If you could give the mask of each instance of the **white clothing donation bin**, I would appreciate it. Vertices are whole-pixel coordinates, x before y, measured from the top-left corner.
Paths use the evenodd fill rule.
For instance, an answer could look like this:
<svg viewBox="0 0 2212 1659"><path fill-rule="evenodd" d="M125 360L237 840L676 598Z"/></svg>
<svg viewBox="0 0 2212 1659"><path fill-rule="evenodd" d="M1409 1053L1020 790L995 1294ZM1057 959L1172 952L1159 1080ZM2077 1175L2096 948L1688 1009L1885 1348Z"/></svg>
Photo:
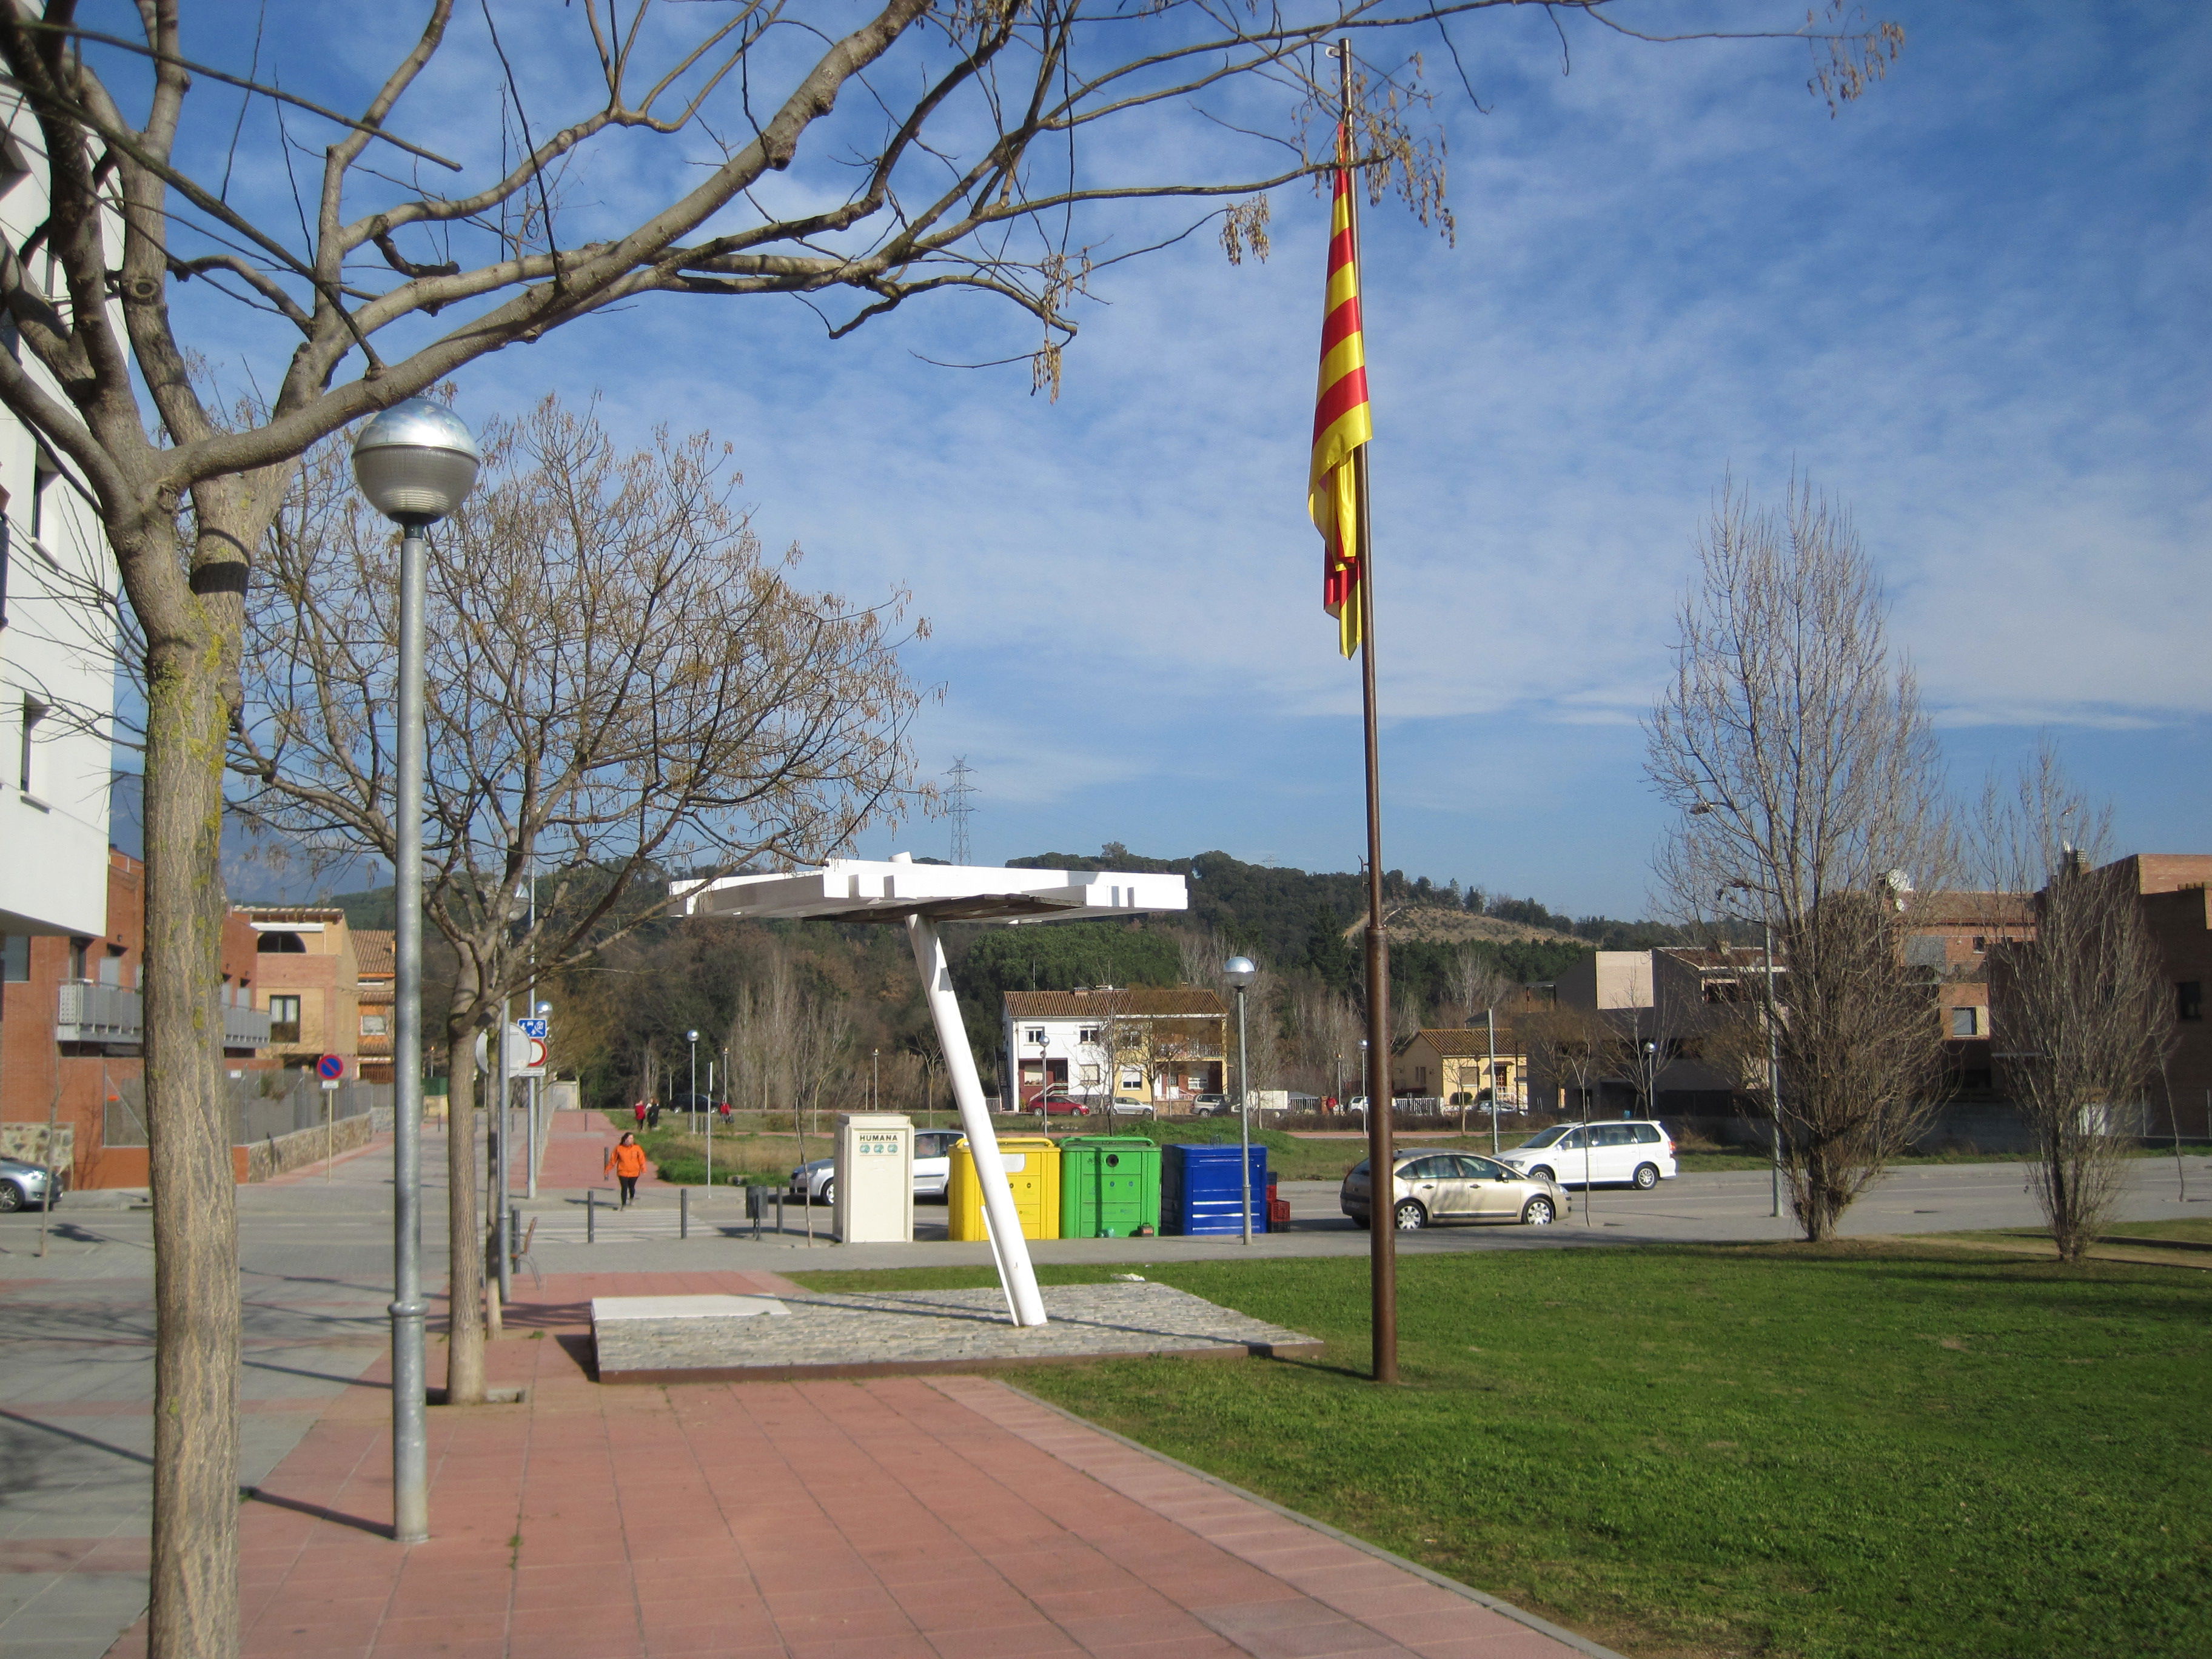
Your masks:
<svg viewBox="0 0 2212 1659"><path fill-rule="evenodd" d="M843 1243L910 1242L913 1236L913 1170L914 1130L910 1118L902 1114L842 1114L838 1121L834 1199L835 1236Z"/></svg>

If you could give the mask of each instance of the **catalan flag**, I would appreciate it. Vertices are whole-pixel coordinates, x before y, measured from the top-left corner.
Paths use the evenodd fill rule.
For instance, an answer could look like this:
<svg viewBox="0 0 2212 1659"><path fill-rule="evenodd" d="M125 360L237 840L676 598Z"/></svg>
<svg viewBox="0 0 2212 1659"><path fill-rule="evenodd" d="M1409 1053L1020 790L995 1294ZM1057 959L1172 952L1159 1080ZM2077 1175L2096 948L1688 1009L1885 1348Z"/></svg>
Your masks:
<svg viewBox="0 0 2212 1659"><path fill-rule="evenodd" d="M1355 475L1355 452L1372 438L1359 294L1359 266L1351 169L1340 167L1335 171L1319 378L1310 468L1309 507L1312 521L1324 539L1324 605L1339 624L1340 648L1345 657L1355 655L1362 641L1360 600L1365 556Z"/></svg>

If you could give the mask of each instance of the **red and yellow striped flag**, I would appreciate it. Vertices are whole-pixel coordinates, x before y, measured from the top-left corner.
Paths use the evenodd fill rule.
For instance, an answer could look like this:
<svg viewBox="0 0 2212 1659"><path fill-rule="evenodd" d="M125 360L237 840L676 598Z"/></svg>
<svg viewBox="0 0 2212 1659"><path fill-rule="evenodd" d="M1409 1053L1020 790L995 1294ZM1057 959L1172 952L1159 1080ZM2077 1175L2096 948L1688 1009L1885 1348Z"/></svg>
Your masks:
<svg viewBox="0 0 2212 1659"><path fill-rule="evenodd" d="M1358 283L1359 264L1349 168L1335 171L1319 378L1310 468L1309 505L1311 520L1324 539L1324 608L1338 620L1340 652L1348 659L1361 645L1360 591L1366 550L1361 544L1352 453L1372 438Z"/></svg>

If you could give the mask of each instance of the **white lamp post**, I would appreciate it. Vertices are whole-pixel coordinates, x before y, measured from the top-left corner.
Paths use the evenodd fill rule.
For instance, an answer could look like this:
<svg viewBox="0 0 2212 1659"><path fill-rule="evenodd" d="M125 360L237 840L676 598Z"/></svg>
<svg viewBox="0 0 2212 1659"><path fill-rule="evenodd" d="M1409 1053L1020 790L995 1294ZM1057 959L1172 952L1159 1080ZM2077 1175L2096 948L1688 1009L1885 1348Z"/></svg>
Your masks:
<svg viewBox="0 0 2212 1659"><path fill-rule="evenodd" d="M1251 1096L1246 1036L1246 992L1257 977L1256 965L1249 958L1240 955L1231 957L1224 966L1224 978L1237 993L1238 1033L1238 1066L1240 1090L1240 1174L1243 1194L1242 1233L1243 1243L1249 1246L1252 1241L1252 1196L1250 1179L1249 1140Z"/></svg>
<svg viewBox="0 0 2212 1659"><path fill-rule="evenodd" d="M540 1079L532 1078L529 1085L529 1138L527 1150L529 1163L526 1176L526 1197L533 1200L538 1197L538 1170L543 1144L546 1134ZM533 1004L534 1016L540 1019L550 1019L554 1006L548 1001L538 1000Z"/></svg>
<svg viewBox="0 0 2212 1659"><path fill-rule="evenodd" d="M394 1538L404 1544L428 1538L424 1340L426 1310L421 1288L422 941L422 825L424 752L423 654L428 526L455 512L474 486L482 455L466 427L451 410L424 398L399 402L370 421L356 440L352 459L356 483L374 509L403 527L400 581L395 838L395 1293L392 1304Z"/></svg>

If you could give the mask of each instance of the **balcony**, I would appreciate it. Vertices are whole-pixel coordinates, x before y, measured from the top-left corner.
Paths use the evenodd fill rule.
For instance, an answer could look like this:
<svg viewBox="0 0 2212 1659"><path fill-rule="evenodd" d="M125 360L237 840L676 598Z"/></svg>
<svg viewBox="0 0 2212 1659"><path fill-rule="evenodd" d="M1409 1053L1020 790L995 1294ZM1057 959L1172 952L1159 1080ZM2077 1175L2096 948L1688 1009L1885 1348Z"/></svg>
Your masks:
<svg viewBox="0 0 2212 1659"><path fill-rule="evenodd" d="M55 1042L64 1043L138 1045L144 1041L143 996L138 991L95 981L71 981L58 986ZM249 1007L225 1006L221 1011L223 1018L223 1047L227 1049L254 1049L268 1046L271 1041L270 1015Z"/></svg>
<svg viewBox="0 0 2212 1659"><path fill-rule="evenodd" d="M227 1049L265 1048L274 1040L271 1019L268 1012L244 1006L227 1006L222 1008L224 1024L223 1047Z"/></svg>
<svg viewBox="0 0 2212 1659"><path fill-rule="evenodd" d="M138 1044L143 1040L143 996L137 991L95 981L69 981L58 987L58 1008L55 1039L58 1042Z"/></svg>

